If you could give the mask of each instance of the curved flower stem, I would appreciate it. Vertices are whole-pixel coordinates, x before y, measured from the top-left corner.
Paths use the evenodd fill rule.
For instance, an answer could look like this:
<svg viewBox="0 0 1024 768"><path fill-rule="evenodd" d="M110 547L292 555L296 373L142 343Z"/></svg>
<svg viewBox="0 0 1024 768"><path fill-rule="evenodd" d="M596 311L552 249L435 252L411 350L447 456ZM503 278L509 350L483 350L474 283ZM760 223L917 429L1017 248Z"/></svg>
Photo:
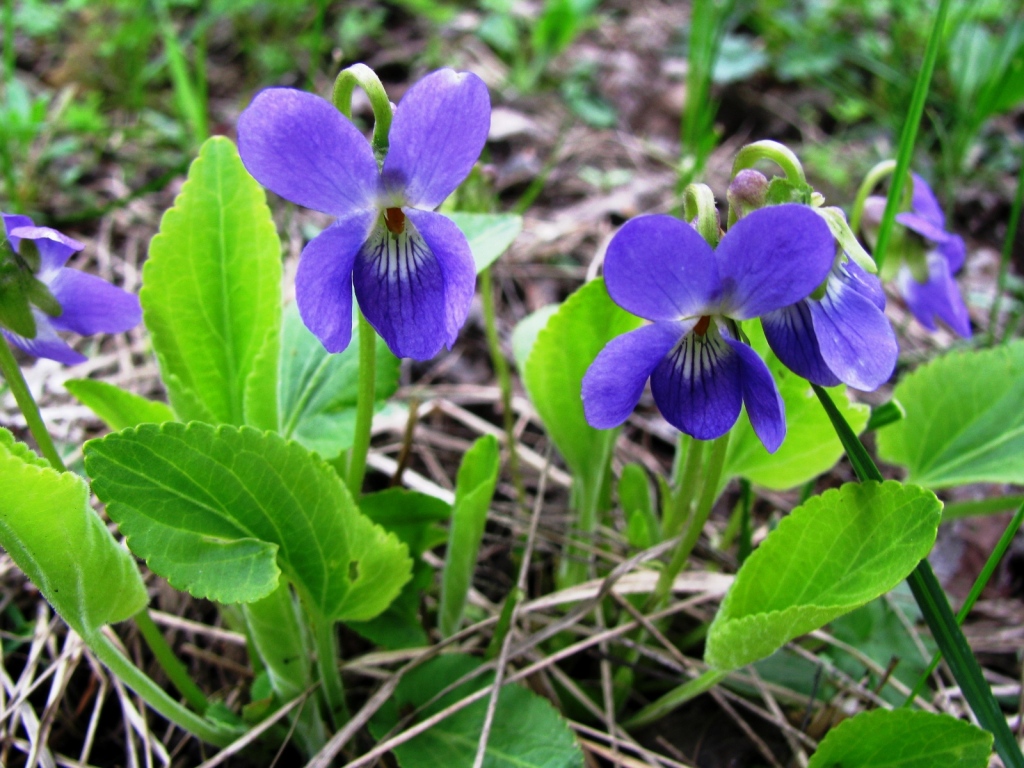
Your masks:
<svg viewBox="0 0 1024 768"><path fill-rule="evenodd" d="M186 708L173 699L149 677L128 660L124 654L99 630L84 634L82 638L96 656L112 673L137 694L154 710L172 723L208 743L222 747L231 743L240 733L221 724L204 719Z"/></svg>
<svg viewBox="0 0 1024 768"><path fill-rule="evenodd" d="M47 430L35 401L6 339L0 335L0 371L8 383L19 407L26 420L29 429L43 455L54 469L60 472L67 471L65 466Z"/></svg>
<svg viewBox="0 0 1024 768"><path fill-rule="evenodd" d="M491 270L489 267L480 273L480 291L483 308L486 337L495 372L500 386L503 415L503 425L506 435L509 457L509 469L516 492L518 505L525 508L526 495L519 464L519 459L514 432L515 421L512 405L512 391L511 378L508 363L501 350L497 329Z"/></svg>
<svg viewBox="0 0 1024 768"><path fill-rule="evenodd" d="M375 401L376 377L376 332L360 310L358 314L359 355L359 370L356 420L354 440L349 457L346 480L349 490L357 503L360 498L370 440Z"/></svg>
<svg viewBox="0 0 1024 768"><path fill-rule="evenodd" d="M144 640L163 670L177 690L181 693L191 706L204 715L210 703L199 687L194 683L185 667L171 649L163 634L153 621L147 608L143 608L133 618Z"/></svg>
<svg viewBox="0 0 1024 768"><path fill-rule="evenodd" d="M382 83L372 69L361 63L357 63L341 71L335 81L332 94L332 102L347 118L351 119L351 101L354 90L357 85L365 91L369 99L374 116L374 128L371 142L378 164L382 164L389 147L389 131L393 116L391 105Z"/></svg>
<svg viewBox="0 0 1024 768"><path fill-rule="evenodd" d="M856 234L860 227L866 201L870 194L878 184L895 170L896 160L890 159L878 163L866 174L858 190L852 208L849 222L851 230Z"/></svg>
<svg viewBox="0 0 1024 768"><path fill-rule="evenodd" d="M663 604L669 594L675 578L682 569L693 550L717 496L731 432L727 432L712 443L705 467L702 490L695 513L689 520L685 531L668 566L662 570L654 590L650 595L647 606L648 610Z"/></svg>
<svg viewBox="0 0 1024 768"><path fill-rule="evenodd" d="M806 185L806 178L801 163L795 154L787 147L777 142L769 140L763 140L746 145L737 154L733 165L731 177L735 177L740 171L751 168L759 161L763 159L771 160L781 168L789 181L797 184Z"/></svg>
<svg viewBox="0 0 1024 768"><path fill-rule="evenodd" d="M688 222L696 219L696 228L698 232L712 248L717 247L720 239L721 231L719 218L714 193L706 184L689 184L684 191L684 216Z"/></svg>

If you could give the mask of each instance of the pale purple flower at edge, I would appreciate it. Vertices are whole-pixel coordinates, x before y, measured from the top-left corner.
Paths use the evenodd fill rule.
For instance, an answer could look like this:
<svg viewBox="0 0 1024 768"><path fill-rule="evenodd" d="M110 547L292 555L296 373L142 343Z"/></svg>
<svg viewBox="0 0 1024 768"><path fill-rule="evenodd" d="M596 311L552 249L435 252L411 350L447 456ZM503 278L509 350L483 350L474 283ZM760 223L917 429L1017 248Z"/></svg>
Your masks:
<svg viewBox="0 0 1024 768"><path fill-rule="evenodd" d="M137 297L95 276L64 266L72 254L82 250L84 246L79 242L51 228L35 226L28 216L1 214L3 219L5 236L12 249L18 250L22 240L32 240L39 251L40 265L36 278L46 285L63 310L59 316L51 317L36 308L32 308L37 330L35 338L28 339L7 330L1 332L11 343L31 355L51 359L70 365L86 361L86 357L75 350L57 335L57 331L69 331L82 335L123 332L137 325L141 319L141 308Z"/></svg>
<svg viewBox="0 0 1024 768"><path fill-rule="evenodd" d="M928 278L923 284L917 281L908 267L903 266L896 277L896 284L911 311L919 322L931 331L936 330L935 318L941 319L961 337L970 338L972 334L969 315L954 277L963 265L967 249L961 236L945 231L945 216L932 191L922 177L913 173L912 211L897 214L896 221L919 235L934 246L926 255Z"/></svg>
<svg viewBox="0 0 1024 768"><path fill-rule="evenodd" d="M467 241L452 221L434 211L468 174L485 144L490 122L490 102L486 86L476 75L444 69L430 74L411 87L397 106L390 132L390 149L380 170L366 137L330 103L310 93L277 87L260 92L238 120L239 152L248 171L265 187L294 203L335 216L336 220L303 249L296 278L296 298L303 321L330 353L343 350L351 339L352 289L364 315L397 356L428 360L444 346L450 348L467 316L475 288L475 267Z"/></svg>
<svg viewBox="0 0 1024 768"><path fill-rule="evenodd" d="M620 426L636 406L649 377L655 401L666 420L681 431L699 439L716 439L732 428L744 404L753 429L768 451L774 452L786 437L784 406L770 371L752 348L737 338L730 320L748 320L791 305L805 298L827 278L835 252L832 234L822 218L807 207L791 204L759 209L736 222L714 250L690 225L672 217L659 215L639 217L628 222L614 237L605 256L604 272L607 289L617 305L653 323L613 339L594 360L583 379L582 394L586 419L596 429Z"/></svg>

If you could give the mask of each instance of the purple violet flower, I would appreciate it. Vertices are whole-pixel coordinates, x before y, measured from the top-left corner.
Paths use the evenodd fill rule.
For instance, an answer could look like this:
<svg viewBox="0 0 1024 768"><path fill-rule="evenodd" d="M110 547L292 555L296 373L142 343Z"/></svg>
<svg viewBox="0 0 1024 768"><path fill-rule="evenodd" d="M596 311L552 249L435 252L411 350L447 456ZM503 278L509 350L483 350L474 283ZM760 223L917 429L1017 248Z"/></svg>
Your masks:
<svg viewBox="0 0 1024 768"><path fill-rule="evenodd" d="M945 231L945 216L934 194L923 178L913 173L912 211L897 214L896 221L919 235L932 245L926 256L928 279L920 283L906 264L900 268L895 281L909 308L918 321L930 331L936 330L936 318L940 319L961 337L970 338L972 334L969 314L953 275L961 269L965 260L966 250L963 239L956 234Z"/></svg>
<svg viewBox="0 0 1024 768"><path fill-rule="evenodd" d="M344 350L351 338L353 285L361 311L397 356L422 360L432 358L445 344L450 348L466 319L475 289L475 266L466 238L452 221L434 211L468 174L486 142L490 120L490 103L486 85L475 75L443 68L424 77L405 94L396 110L390 132L390 149L380 169L368 141L331 103L312 94L292 89L272 88L260 92L238 120L239 152L248 171L264 186L288 200L338 218L304 248L296 277L296 297L302 320L330 353Z"/></svg>
<svg viewBox="0 0 1024 768"><path fill-rule="evenodd" d="M604 273L609 294L619 306L653 323L613 339L594 360L583 379L582 394L587 421L596 428L612 428L624 422L637 404L649 377L656 405L673 426L697 439L715 439L732 428L744 404L754 430L768 451L773 452L782 444L786 429L783 403L768 367L741 338L736 321L753 319L801 300L822 283L830 271L835 251L833 237L826 223L813 210L793 203L756 210L735 223L714 250L690 225L666 215L650 215L630 220L614 237L605 256Z"/></svg>
<svg viewBox="0 0 1024 768"><path fill-rule="evenodd" d="M35 226L29 216L2 214L7 243L17 252L23 239L33 241L39 252L40 264L36 278L44 284L63 310L59 316L51 317L33 306L32 311L37 330L35 338L29 339L4 329L2 334L14 345L31 355L50 359L69 365L84 362L87 358L75 350L57 335L57 331L70 331L84 336L99 333L115 333L129 330L141 321L141 308L137 297L95 276L64 266L72 254L82 250L83 244L51 228Z"/></svg>
<svg viewBox="0 0 1024 768"><path fill-rule="evenodd" d="M899 350L895 334L885 314L885 295L880 281L843 254L833 265L819 297L810 296L790 306L767 313L761 319L766 338L772 350L786 367L813 383L824 387L844 383L861 390L872 391L886 382L895 368Z"/></svg>

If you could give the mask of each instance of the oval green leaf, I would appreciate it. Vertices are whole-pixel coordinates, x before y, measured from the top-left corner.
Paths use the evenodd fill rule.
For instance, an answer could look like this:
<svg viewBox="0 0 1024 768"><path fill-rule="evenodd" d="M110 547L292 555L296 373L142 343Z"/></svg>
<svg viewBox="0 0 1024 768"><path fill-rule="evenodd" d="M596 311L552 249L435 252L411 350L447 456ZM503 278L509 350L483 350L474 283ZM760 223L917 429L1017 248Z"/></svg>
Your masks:
<svg viewBox="0 0 1024 768"><path fill-rule="evenodd" d="M148 604L148 596L137 567L130 553L116 542L106 525L90 506L88 486L82 478L70 472L58 473L23 444L16 442L9 431L0 429L0 543L15 562L68 624L81 635L88 636L102 625L126 620Z"/></svg>
<svg viewBox="0 0 1024 768"><path fill-rule="evenodd" d="M411 564L405 545L361 514L333 468L298 444L251 428L215 427L195 422L142 426L86 443L86 469L93 478L95 492L108 506L108 514L120 525L133 552L145 559L153 570L194 595L224 602L250 602L266 596L277 587L279 568L295 586L305 603L329 620L367 620L381 613L394 599L410 576Z"/></svg>
<svg viewBox="0 0 1024 768"><path fill-rule="evenodd" d="M261 187L246 171L233 144L223 136L207 139L190 168L188 178L173 207L164 214L158 235L152 240L144 270L140 301L172 405L182 420L199 420L272 429L277 427L276 404L277 347L281 308L281 245Z"/></svg>
<svg viewBox="0 0 1024 768"><path fill-rule="evenodd" d="M1019 386L1024 377L1024 341L1018 340L993 350L952 352L923 366L901 380L894 392L894 397L905 409L905 418L878 431L878 454L886 461L907 467L909 482L936 488L979 482L1024 484L1024 387Z"/></svg>
<svg viewBox="0 0 1024 768"><path fill-rule="evenodd" d="M477 274L487 268L508 249L522 230L523 221L521 216L514 214L499 214L453 212L444 214L455 223L467 238L474 260Z"/></svg>
<svg viewBox="0 0 1024 768"><path fill-rule="evenodd" d="M175 420L174 412L167 404L157 401L153 401L103 381L92 379L70 379L65 382L66 389L81 402L88 407L113 430L119 430L145 423L161 423Z"/></svg>
<svg viewBox="0 0 1024 768"><path fill-rule="evenodd" d="M715 669L732 670L769 656L788 641L813 630L887 592L903 580L929 552L935 540L942 506L934 494L923 488L890 482L850 483L812 498L792 512L744 563L710 627L704 659Z"/></svg>
<svg viewBox="0 0 1024 768"><path fill-rule="evenodd" d="M902 709L862 712L829 731L808 763L808 768L932 768L985 768L989 763L993 740L993 736L971 724L947 715Z"/></svg>

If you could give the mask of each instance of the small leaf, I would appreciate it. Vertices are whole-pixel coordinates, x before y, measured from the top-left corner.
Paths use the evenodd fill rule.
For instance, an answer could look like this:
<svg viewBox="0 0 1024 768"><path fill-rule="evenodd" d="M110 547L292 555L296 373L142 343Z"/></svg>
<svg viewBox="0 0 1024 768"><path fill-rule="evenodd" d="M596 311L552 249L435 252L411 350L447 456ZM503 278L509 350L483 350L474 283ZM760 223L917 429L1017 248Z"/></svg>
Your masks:
<svg viewBox="0 0 1024 768"><path fill-rule="evenodd" d="M65 388L81 402L88 407L113 430L119 430L145 423L160 423L176 420L172 409L164 403L150 400L103 381L92 379L72 379L65 381Z"/></svg>
<svg viewBox="0 0 1024 768"><path fill-rule="evenodd" d="M808 382L790 371L770 352L759 323L744 324L751 344L766 362L776 381L785 405L787 432L782 446L773 454L767 452L755 434L744 410L732 433L723 474L723 485L731 477L744 477L761 486L775 490L783 490L799 486L829 470L844 454L843 447ZM850 402L844 386L826 389L855 433L860 433L866 425L870 411L867 406Z"/></svg>
<svg viewBox="0 0 1024 768"><path fill-rule="evenodd" d="M655 505L652 499L646 472L640 464L631 463L623 467L618 486L619 501L628 522L627 536L632 546L643 549L651 546L659 541L660 524L654 512Z"/></svg>
<svg viewBox="0 0 1024 768"><path fill-rule="evenodd" d="M517 323L512 334L513 353L517 368L521 372L525 370L526 363L539 333L546 325L551 316L556 313L561 305L557 304L548 304L530 314Z"/></svg>
<svg viewBox="0 0 1024 768"><path fill-rule="evenodd" d="M905 418L878 431L878 451L883 460L907 467L908 481L934 488L940 488L979 482L1024 484L1024 389L1019 385L1024 376L1024 341L1018 340L994 349L949 353L921 367L900 381L892 395L903 405Z"/></svg>
<svg viewBox="0 0 1024 768"><path fill-rule="evenodd" d="M86 636L105 624L123 621L144 608L148 602L148 595L134 560L128 552L116 542L105 524L89 505L88 486L82 478L70 472L60 473L52 469L26 446L16 442L9 431L0 429L0 543L66 622L81 635Z"/></svg>
<svg viewBox="0 0 1024 768"><path fill-rule="evenodd" d="M478 274L488 267L508 249L522 230L523 221L521 216L514 214L498 214L453 212L444 214L455 223L467 238Z"/></svg>
<svg viewBox="0 0 1024 768"><path fill-rule="evenodd" d="M503 687L499 695L485 754L484 765L488 768L584 768L584 756L565 721L548 700L518 685L510 684ZM447 654L431 660L404 675L393 696L370 722L370 732L379 741L395 726L405 711L422 707L418 719L428 717L493 682L493 673L483 674L459 686L427 705L437 694L479 666L480 661L465 655ZM473 765L488 704L486 695L393 751L402 768L448 768Z"/></svg>
<svg viewBox="0 0 1024 768"><path fill-rule="evenodd" d="M280 321L281 246L261 187L246 171L233 144L224 137L213 137L204 143L173 208L164 213L159 234L151 242L140 299L171 402L181 419L204 418L210 422L240 425L251 419L262 428L276 400L276 339Z"/></svg>
<svg viewBox="0 0 1024 768"><path fill-rule="evenodd" d="M729 671L770 655L788 641L813 630L887 592L907 576L932 547L941 517L941 502L927 489L888 482L850 483L812 498L791 512L743 564L709 631L704 659L711 667Z"/></svg>
<svg viewBox="0 0 1024 768"><path fill-rule="evenodd" d="M359 343L358 323L353 322L352 341L342 353L329 354L320 342L303 324L294 303L285 311L281 336L279 388L280 416L279 430L284 437L293 439L327 459L332 459L351 446L353 440L358 389ZM377 364L375 397L379 407L394 393L398 385L400 361L388 350L384 340L377 338Z"/></svg>
<svg viewBox="0 0 1024 768"><path fill-rule="evenodd" d="M86 469L94 479L95 493L108 504L108 513L121 527L133 551L177 587L223 602L251 602L267 595L278 586L278 568L285 573L309 608L332 620L366 620L386 609L408 579L411 567L406 547L360 513L332 467L296 443L251 428L217 427L199 423L144 425L86 443Z"/></svg>
<svg viewBox="0 0 1024 768"><path fill-rule="evenodd" d="M864 711L830 730L808 763L808 768L929 768L939 766L946 768L984 768L988 766L993 740L992 735L971 724L946 715L905 709Z"/></svg>
<svg viewBox="0 0 1024 768"><path fill-rule="evenodd" d="M464 455L457 477L455 499L442 578L441 595L438 622L442 636L447 637L455 633L459 627L483 535L489 507L495 488L500 467L498 442L492 435L484 435Z"/></svg>

